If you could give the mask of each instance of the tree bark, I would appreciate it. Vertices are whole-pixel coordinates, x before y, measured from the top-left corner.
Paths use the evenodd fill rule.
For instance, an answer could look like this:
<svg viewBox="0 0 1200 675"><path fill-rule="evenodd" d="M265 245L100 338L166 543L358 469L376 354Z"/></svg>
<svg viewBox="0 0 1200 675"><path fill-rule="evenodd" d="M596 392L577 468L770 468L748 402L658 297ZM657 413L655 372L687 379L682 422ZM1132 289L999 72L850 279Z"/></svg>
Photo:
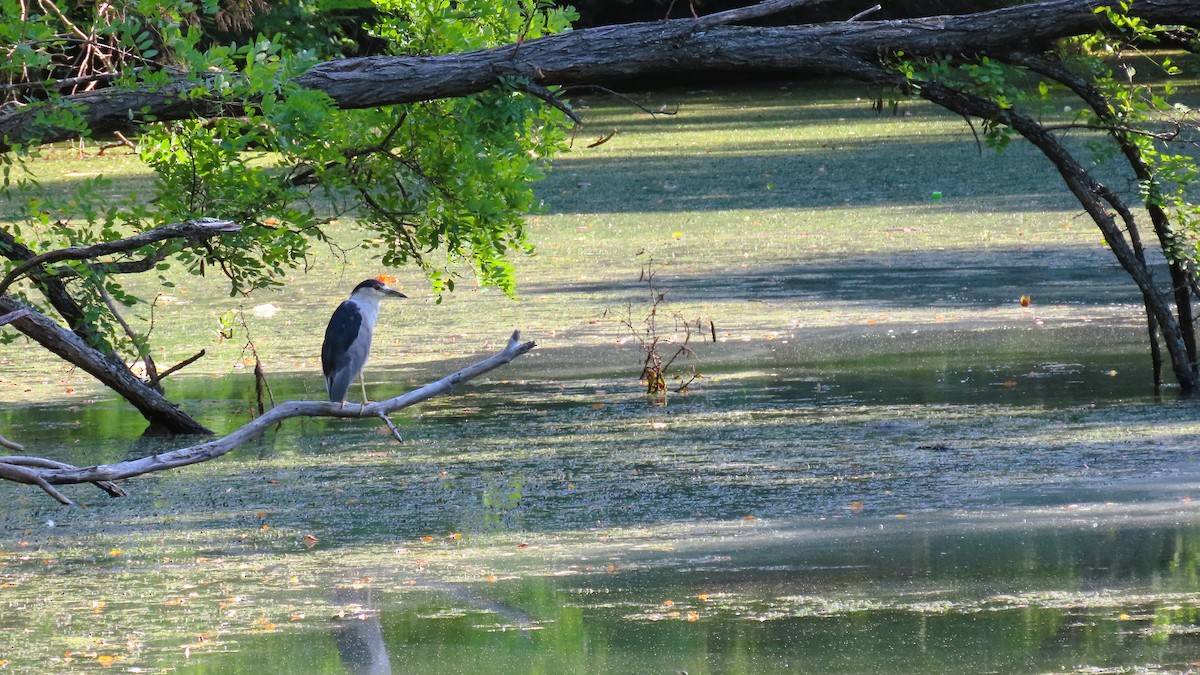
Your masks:
<svg viewBox="0 0 1200 675"><path fill-rule="evenodd" d="M462 96L487 90L508 77L526 77L544 86L592 84L632 77L664 77L691 72L734 71L745 74L835 74L870 80L878 78L880 57L900 51L910 54L1008 52L1022 47L1039 46L1061 37L1090 33L1104 27L1104 20L1094 13L1095 0L1053 0L974 14L887 21L865 21L782 27L712 25L705 17L601 27L574 31L498 48L442 56L386 56L330 60L295 77L294 84L326 93L342 108L354 109ZM204 116L237 115L239 105L253 105L254 101L224 101L207 87L214 74L203 74L151 87L101 89L66 97L93 134L133 129L146 118L161 122ZM0 153L30 142L49 143L78 138L77 126L46 128L40 119L49 103L28 105L0 116ZM1200 3L1193 0L1136 0L1129 13L1154 23L1200 26Z"/></svg>

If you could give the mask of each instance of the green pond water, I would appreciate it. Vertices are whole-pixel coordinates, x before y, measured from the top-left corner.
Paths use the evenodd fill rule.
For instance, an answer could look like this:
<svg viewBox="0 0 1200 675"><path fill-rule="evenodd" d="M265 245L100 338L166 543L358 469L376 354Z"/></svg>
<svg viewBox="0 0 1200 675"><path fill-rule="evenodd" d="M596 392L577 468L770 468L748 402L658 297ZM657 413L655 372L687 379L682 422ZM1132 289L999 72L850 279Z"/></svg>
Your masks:
<svg viewBox="0 0 1200 675"><path fill-rule="evenodd" d="M1097 347L1071 362L964 354L960 339L939 355L803 365L793 362L786 345L755 365L722 362L688 393L652 406L629 377L550 378L555 366L530 361L520 380L490 380L395 418L407 439L402 446L368 422L294 421L218 462L132 481L130 498L115 500L73 488L86 507L64 510L33 490L6 487L0 558L0 655L13 672L353 672L637 673L1184 672L1200 655L1200 509L1200 473L1192 457L1200 430L1193 403L1154 400L1146 386L1113 387L1141 358ZM125 416L114 401L87 406L0 406L3 428L47 454L58 447L77 461L108 461L152 451L155 443L105 419ZM248 380L183 380L183 402L208 412L245 413ZM287 399L306 392L311 376L275 378L276 395ZM386 369L372 373L372 388L402 377Z"/></svg>
<svg viewBox="0 0 1200 675"><path fill-rule="evenodd" d="M214 462L126 481L130 497L113 500L88 485L64 488L80 508L61 507L34 488L0 483L0 672L287 673L1177 673L1200 664L1200 406L1153 394L1138 296L1046 168L1027 148L980 155L962 121L914 103L903 116L878 116L851 86L815 89L803 84L726 93L678 91L646 96L649 109L684 102L677 117L650 121L618 99L589 101L587 133L622 132L594 150L577 145L539 188L551 207L529 223L539 255L517 260L520 303L467 287L434 305L414 271L394 270L411 300L384 310L367 376L373 399L396 395L493 352L514 327L539 348L454 394L395 414L403 445L371 421L293 420ZM205 347L210 355L167 384L171 398L221 434L254 416L253 390L243 339L217 340L215 316L241 308L278 400L323 397L316 355L331 308L356 281L379 272L358 249L337 262L314 255L309 276L295 274L281 293L231 301L215 279L180 279L154 324L160 363L173 363ZM0 433L39 455L85 464L139 457L171 446L140 436L144 424L131 409L25 344L0 349ZM711 320L719 341L693 342L701 380L654 406L637 380L642 354L620 319L640 326L649 292L638 276L653 258L672 313Z"/></svg>

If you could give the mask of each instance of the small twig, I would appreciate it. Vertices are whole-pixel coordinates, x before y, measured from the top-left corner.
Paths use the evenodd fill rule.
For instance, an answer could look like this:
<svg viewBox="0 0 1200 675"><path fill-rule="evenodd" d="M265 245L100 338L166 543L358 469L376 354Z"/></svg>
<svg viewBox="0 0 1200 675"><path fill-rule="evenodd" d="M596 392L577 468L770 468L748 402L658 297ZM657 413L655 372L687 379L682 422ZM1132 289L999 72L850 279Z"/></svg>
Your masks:
<svg viewBox="0 0 1200 675"><path fill-rule="evenodd" d="M847 23L856 21L857 20L882 9L881 4L877 4L872 7L866 9L852 16L846 20Z"/></svg>
<svg viewBox="0 0 1200 675"><path fill-rule="evenodd" d="M583 120L568 104L548 89L538 84L531 81L522 79L514 83L514 88L537 97L565 114L578 125L583 125Z"/></svg>
<svg viewBox="0 0 1200 675"><path fill-rule="evenodd" d="M617 134L617 130L613 129L611 132L599 139L591 143L586 146L588 148L593 148L597 147L606 143L611 139Z"/></svg>
<svg viewBox="0 0 1200 675"><path fill-rule="evenodd" d="M729 10L706 15L693 20L681 20L686 22L682 27L692 32L735 22L759 18L802 6L820 4L832 0L772 0L744 7Z"/></svg>
<svg viewBox="0 0 1200 675"><path fill-rule="evenodd" d="M678 111L672 111L662 110L654 111L647 108L628 96L603 86L597 85L578 85L580 86L564 87L564 91L571 89L588 89L601 92L609 95L617 97L631 104L640 110L652 116L661 115L676 115Z"/></svg>
<svg viewBox="0 0 1200 675"><path fill-rule="evenodd" d="M97 153L98 156L102 156L105 150L120 147L127 147L135 151L137 150L137 146L120 132L114 132L114 135L118 138L117 142L108 143L102 145Z"/></svg>
<svg viewBox="0 0 1200 675"><path fill-rule="evenodd" d="M137 335L119 311L113 299L104 286L103 280L99 280L97 286L99 293L105 304L134 346L137 351L142 351ZM155 364L150 354L147 352L141 356L145 369L145 375L147 383L161 391L161 387L156 387L159 378Z"/></svg>
<svg viewBox="0 0 1200 675"><path fill-rule="evenodd" d="M152 383L156 383L162 380L172 374L193 363L206 355L206 350L202 349L197 353L190 357L178 363L164 371L158 374Z"/></svg>
<svg viewBox="0 0 1200 675"><path fill-rule="evenodd" d="M16 442L9 440L2 436L0 436L0 447L2 447L19 452L24 450L24 447L20 444Z"/></svg>
<svg viewBox="0 0 1200 675"><path fill-rule="evenodd" d="M392 434L398 442L403 443L403 439L397 427L384 412L380 411L377 415L380 417L390 430Z"/></svg>

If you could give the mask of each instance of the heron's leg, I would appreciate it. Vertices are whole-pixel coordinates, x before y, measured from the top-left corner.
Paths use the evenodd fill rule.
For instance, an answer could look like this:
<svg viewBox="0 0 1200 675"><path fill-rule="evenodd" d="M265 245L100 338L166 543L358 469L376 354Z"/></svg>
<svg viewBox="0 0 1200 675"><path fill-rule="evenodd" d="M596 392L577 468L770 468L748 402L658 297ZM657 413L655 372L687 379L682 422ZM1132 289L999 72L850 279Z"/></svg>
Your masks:
<svg viewBox="0 0 1200 675"><path fill-rule="evenodd" d="M367 396L365 389L365 379L364 372L359 372L359 380L361 389L362 397L362 405L366 405L368 401Z"/></svg>

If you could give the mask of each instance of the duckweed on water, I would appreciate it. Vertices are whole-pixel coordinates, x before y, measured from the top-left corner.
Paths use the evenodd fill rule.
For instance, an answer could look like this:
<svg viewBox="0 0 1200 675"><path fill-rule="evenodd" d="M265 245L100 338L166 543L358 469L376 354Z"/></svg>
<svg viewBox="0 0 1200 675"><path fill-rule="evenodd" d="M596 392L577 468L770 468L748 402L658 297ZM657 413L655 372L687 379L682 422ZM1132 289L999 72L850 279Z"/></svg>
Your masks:
<svg viewBox="0 0 1200 675"><path fill-rule="evenodd" d="M533 353L456 393L395 416L404 445L364 421L294 420L216 462L127 481L132 496L114 501L84 485L69 490L85 507L65 510L30 488L0 484L0 667L15 672L374 672L638 673L1179 671L1200 652L1200 476L1193 457L1200 435L1196 404L1152 398L1137 294L1065 199L1053 175L1024 149L980 156L961 122L920 105L906 118L881 118L854 103L854 89L806 86L732 94L666 92L688 102L678 117L661 125L599 98L586 111L596 128L623 128L608 144L563 157L541 188L551 208L530 223L539 255L518 261L521 301L467 288L438 305L419 299L382 318L367 379L372 397L382 398L450 372L471 356L494 351L513 327L540 343ZM140 434L135 413L36 351L1 352L0 429L36 454L82 463L112 461L169 447ZM157 319L166 362L209 346L211 355L168 384L170 395L219 432L234 429L253 413L252 386L238 343L197 344L217 315L238 306L207 280L185 286ZM338 299L373 266L354 250L346 262L314 258L314 275L289 280L272 317L247 317L277 399L323 396L316 356L324 322ZM702 380L661 407L649 404L637 379L641 354L618 319L646 301L637 273L652 256L673 311L713 318L718 340L695 344ZM407 293L422 286L412 274L399 280ZM920 199L932 187L946 195L936 203Z"/></svg>

